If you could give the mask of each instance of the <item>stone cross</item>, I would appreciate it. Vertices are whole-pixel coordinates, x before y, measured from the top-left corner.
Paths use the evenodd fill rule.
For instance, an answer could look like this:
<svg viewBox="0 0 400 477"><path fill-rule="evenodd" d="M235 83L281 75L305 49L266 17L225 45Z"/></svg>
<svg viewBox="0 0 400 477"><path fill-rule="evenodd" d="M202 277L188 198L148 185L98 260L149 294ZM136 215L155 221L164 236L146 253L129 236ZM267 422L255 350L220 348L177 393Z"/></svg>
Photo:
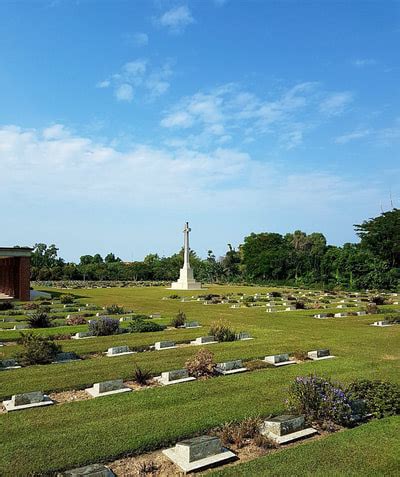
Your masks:
<svg viewBox="0 0 400 477"><path fill-rule="evenodd" d="M190 268L189 255L190 255L189 238L189 234L191 230L187 221L185 224L185 226L183 231L184 235L184 263L183 267L186 268Z"/></svg>

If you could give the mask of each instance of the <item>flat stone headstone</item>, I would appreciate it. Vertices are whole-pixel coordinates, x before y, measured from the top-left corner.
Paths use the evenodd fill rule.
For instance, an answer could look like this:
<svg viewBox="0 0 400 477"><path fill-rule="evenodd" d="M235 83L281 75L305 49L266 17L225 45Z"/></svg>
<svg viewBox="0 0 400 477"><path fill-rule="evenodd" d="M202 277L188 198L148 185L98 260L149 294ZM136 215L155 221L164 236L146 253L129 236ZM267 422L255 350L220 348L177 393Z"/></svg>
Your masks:
<svg viewBox="0 0 400 477"><path fill-rule="evenodd" d="M198 328L200 327L199 322L195 321L191 322L187 322L182 326L187 329L194 328Z"/></svg>
<svg viewBox="0 0 400 477"><path fill-rule="evenodd" d="M21 368L19 367L22 367L18 365L16 360L11 358L6 359L0 360L0 370Z"/></svg>
<svg viewBox="0 0 400 477"><path fill-rule="evenodd" d="M329 350L327 349L317 349L319 350L315 350L308 352L308 357L313 360L318 360L331 358L335 357L331 355Z"/></svg>
<svg viewBox="0 0 400 477"><path fill-rule="evenodd" d="M79 477L83 476L88 477L114 477L115 475L110 469L105 466L101 464L94 464L62 472L57 474L57 477Z"/></svg>
<svg viewBox="0 0 400 477"><path fill-rule="evenodd" d="M13 330L24 330L28 328L26 324L16 324L13 328Z"/></svg>
<svg viewBox="0 0 400 477"><path fill-rule="evenodd" d="M161 318L161 314L159 313L154 313L150 315L150 318Z"/></svg>
<svg viewBox="0 0 400 477"><path fill-rule="evenodd" d="M106 354L107 354L108 357L119 356L124 355L133 354L134 352L130 350L128 346L124 345L125 346L112 347L108 349Z"/></svg>
<svg viewBox="0 0 400 477"><path fill-rule="evenodd" d="M233 374L241 372L247 371L247 368L243 367L242 360L234 360L232 361L218 363L216 367L216 371L220 373L225 375L228 374Z"/></svg>
<svg viewBox="0 0 400 477"><path fill-rule="evenodd" d="M296 362L294 361L290 361L289 356L286 352L285 354L273 355L264 357L264 361L265 361L276 366L280 366L292 364L296 364Z"/></svg>
<svg viewBox="0 0 400 477"><path fill-rule="evenodd" d="M245 332L241 332L237 334L236 337L237 340L249 340L253 339L249 333Z"/></svg>
<svg viewBox="0 0 400 477"><path fill-rule="evenodd" d="M304 416L282 415L264 421L259 432L279 444L284 444L306 437L308 437L317 433L316 429L310 428L305 428L305 421Z"/></svg>
<svg viewBox="0 0 400 477"><path fill-rule="evenodd" d="M392 323L388 322L390 321L383 320L381 321L377 321L373 323L373 326L384 327L392 326Z"/></svg>
<svg viewBox="0 0 400 477"><path fill-rule="evenodd" d="M122 378L121 379L113 380L96 383L90 388L86 389L87 392L94 397L106 396L107 395L115 394L132 391L131 388L124 386Z"/></svg>
<svg viewBox="0 0 400 477"><path fill-rule="evenodd" d="M318 313L320 314L315 314L314 317L315 318L321 319L328 318L328 315L325 313Z"/></svg>
<svg viewBox="0 0 400 477"><path fill-rule="evenodd" d="M200 436L192 439L188 439L177 443L174 448L167 449L162 452L168 457L185 472L189 472L202 469L211 466L236 458L235 454L228 450L222 447L221 442L218 437L206 436Z"/></svg>
<svg viewBox="0 0 400 477"><path fill-rule="evenodd" d="M362 316L367 315L366 311L358 311L356 312L357 316Z"/></svg>
<svg viewBox="0 0 400 477"><path fill-rule="evenodd" d="M345 313L336 313L335 312L334 317L347 317L347 314Z"/></svg>
<svg viewBox="0 0 400 477"><path fill-rule="evenodd" d="M212 344L217 342L214 336L202 336L204 337L199 337L197 338L193 341L191 341L191 344L199 345Z"/></svg>
<svg viewBox="0 0 400 477"><path fill-rule="evenodd" d="M73 337L72 335L72 339L81 339L90 338L94 338L93 334L90 332L77 332Z"/></svg>
<svg viewBox="0 0 400 477"><path fill-rule="evenodd" d="M190 377L187 370L185 369L178 369L180 370L175 370L161 373L161 376L156 380L161 384L165 385L176 384L195 380L195 378L194 377Z"/></svg>
<svg viewBox="0 0 400 477"><path fill-rule="evenodd" d="M158 350L169 349L176 348L176 346L175 342L171 341L161 341L155 343L155 349Z"/></svg>
<svg viewBox="0 0 400 477"><path fill-rule="evenodd" d="M79 360L79 357L73 352L59 352L61 353L57 353L55 362L60 362L58 363L73 361Z"/></svg>
<svg viewBox="0 0 400 477"><path fill-rule="evenodd" d="M45 406L55 404L47 395L40 391L34 391L36 392L31 392L14 395L12 396L11 400L2 402L7 412L26 409L30 408L37 407Z"/></svg>

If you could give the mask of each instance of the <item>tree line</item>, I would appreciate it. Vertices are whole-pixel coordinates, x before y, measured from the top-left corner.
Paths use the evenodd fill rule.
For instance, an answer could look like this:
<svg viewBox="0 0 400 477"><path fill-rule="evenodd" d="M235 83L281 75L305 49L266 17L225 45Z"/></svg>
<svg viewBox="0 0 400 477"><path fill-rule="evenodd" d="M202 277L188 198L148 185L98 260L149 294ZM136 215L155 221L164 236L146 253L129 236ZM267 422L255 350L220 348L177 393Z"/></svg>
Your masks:
<svg viewBox="0 0 400 477"><path fill-rule="evenodd" d="M340 247L327 244L325 236L321 233L307 234L299 230L283 235L271 232L253 233L244 238L244 242L235 248L229 243L226 253L218 259L210 249L204 260L191 250L191 263L197 279L204 282L244 282L266 284L282 284L302 286L319 286L324 288L339 287L354 289L397 289L400 285L400 209L395 208L354 226L359 239L359 243L347 243ZM40 281L51 280L86 280L171 281L176 280L183 262L183 250L168 257L161 257L157 254L149 254L141 261L125 262L111 252L103 258L100 254L81 256L79 263L67 262L58 256L57 246L39 243L35 245L32 257L32 279Z"/></svg>

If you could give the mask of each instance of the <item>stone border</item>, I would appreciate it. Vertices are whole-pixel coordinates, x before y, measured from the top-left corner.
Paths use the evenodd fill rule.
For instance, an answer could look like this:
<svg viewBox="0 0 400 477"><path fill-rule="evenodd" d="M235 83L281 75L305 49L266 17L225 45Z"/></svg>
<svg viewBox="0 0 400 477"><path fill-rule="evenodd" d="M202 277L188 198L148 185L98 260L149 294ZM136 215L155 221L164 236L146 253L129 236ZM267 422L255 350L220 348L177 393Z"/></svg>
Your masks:
<svg viewBox="0 0 400 477"><path fill-rule="evenodd" d="M195 377L191 377L183 378L175 380L169 381L163 381L161 376L156 376L158 377L152 378L160 384L164 386L167 385L179 384L181 383L188 382L196 380L196 378Z"/></svg>
<svg viewBox="0 0 400 477"><path fill-rule="evenodd" d="M123 393L127 392L131 392L132 390L131 388L125 387L120 389L109 391L108 391L101 393L97 393L94 389L94 387L90 387L92 388L87 388L84 390L94 398L106 396Z"/></svg>
<svg viewBox="0 0 400 477"><path fill-rule="evenodd" d="M281 436L276 435L272 433L270 433L266 434L266 436L275 442L280 445L287 444L294 441L304 438L309 437L313 435L318 434L317 430L313 428L307 428L299 431L288 434Z"/></svg>

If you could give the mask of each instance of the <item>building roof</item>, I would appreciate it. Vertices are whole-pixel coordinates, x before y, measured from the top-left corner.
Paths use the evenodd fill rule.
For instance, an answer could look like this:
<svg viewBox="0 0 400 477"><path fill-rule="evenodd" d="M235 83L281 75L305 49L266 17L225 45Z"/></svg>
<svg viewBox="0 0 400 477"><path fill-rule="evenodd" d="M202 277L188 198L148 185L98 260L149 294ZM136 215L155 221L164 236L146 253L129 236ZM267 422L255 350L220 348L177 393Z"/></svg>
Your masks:
<svg viewBox="0 0 400 477"><path fill-rule="evenodd" d="M13 247L0 247L0 257L12 257L31 256L33 249L34 248L26 247L21 247L15 246Z"/></svg>

